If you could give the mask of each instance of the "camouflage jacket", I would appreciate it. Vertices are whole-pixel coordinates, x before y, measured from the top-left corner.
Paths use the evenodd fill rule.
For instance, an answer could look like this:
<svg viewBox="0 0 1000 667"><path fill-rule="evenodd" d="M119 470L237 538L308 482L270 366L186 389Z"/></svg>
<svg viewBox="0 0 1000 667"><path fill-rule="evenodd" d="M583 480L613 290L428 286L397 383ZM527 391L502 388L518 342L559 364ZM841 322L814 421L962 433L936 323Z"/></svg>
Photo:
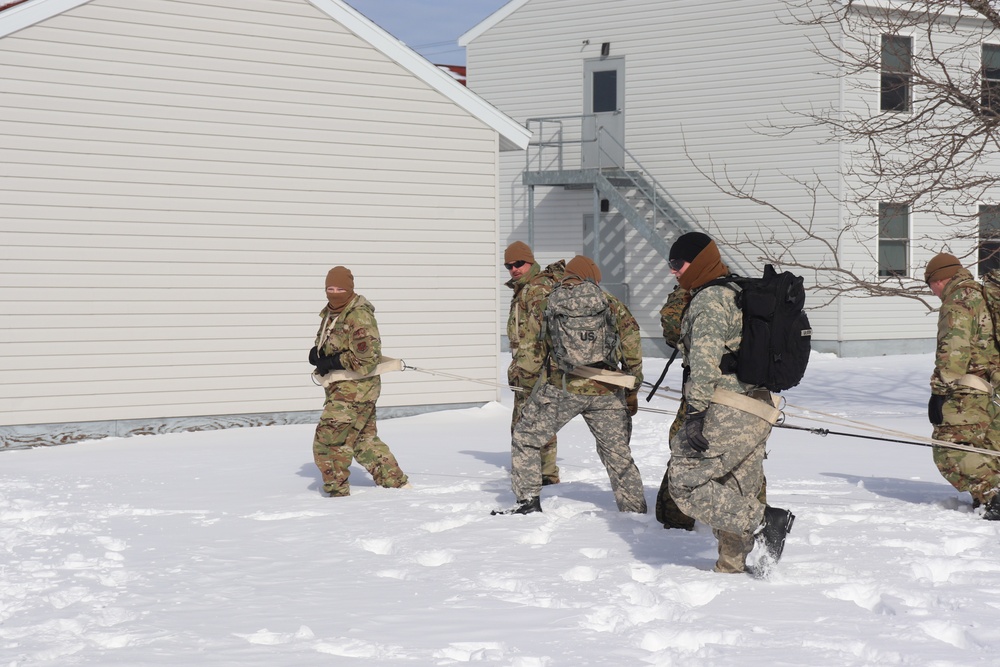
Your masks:
<svg viewBox="0 0 1000 667"><path fill-rule="evenodd" d="M381 358L381 343L373 306L364 296L357 294L338 315L332 317L328 306L319 313L322 320L316 339L316 345L320 353L326 355L338 354L344 369L364 374L374 371ZM380 394L381 381L379 375L358 380L347 380L331 383L326 389L327 399L350 402L375 402Z"/></svg>
<svg viewBox="0 0 1000 667"><path fill-rule="evenodd" d="M512 279L505 283L513 292L507 324L507 332L512 358L507 373L509 385L517 387L532 388L541 373L545 357L545 351L541 336L542 317L546 299L564 270L565 262L561 260L541 270L538 264L534 264L529 272L517 280Z"/></svg>
<svg viewBox="0 0 1000 667"><path fill-rule="evenodd" d="M707 409L717 387L745 394L755 387L738 380L735 374L723 374L720 369L721 357L728 352L734 352L740 348L743 315L736 301L736 291L724 285L714 285L695 291L681 322L680 349L683 353L684 363L690 374L684 386L684 396L690 409L699 412Z"/></svg>
<svg viewBox="0 0 1000 667"><path fill-rule="evenodd" d="M670 294L666 302L659 312L663 337L668 346L677 349L680 338L681 322L685 310L691 299L691 292L677 285Z"/></svg>
<svg viewBox="0 0 1000 667"><path fill-rule="evenodd" d="M971 389L955 385L955 381L964 374L971 374L991 382L991 374L1000 372L1000 356L993 335L993 323L980 285L966 269L960 269L956 275L947 283L942 294L942 303L939 313L935 366L930 383L932 393L944 395L956 391L967 394Z"/></svg>
<svg viewBox="0 0 1000 667"><path fill-rule="evenodd" d="M626 306L614 296L605 292L612 312L614 316L620 340L621 358L617 369L636 378L633 392L637 392L643 379L642 364L641 333L638 324ZM549 356L550 342L547 336L543 342L547 361L546 368L548 383L561 387L565 385L565 389L571 393L582 395L606 395L613 394L621 388L594 380L576 377L560 371L553 360Z"/></svg>

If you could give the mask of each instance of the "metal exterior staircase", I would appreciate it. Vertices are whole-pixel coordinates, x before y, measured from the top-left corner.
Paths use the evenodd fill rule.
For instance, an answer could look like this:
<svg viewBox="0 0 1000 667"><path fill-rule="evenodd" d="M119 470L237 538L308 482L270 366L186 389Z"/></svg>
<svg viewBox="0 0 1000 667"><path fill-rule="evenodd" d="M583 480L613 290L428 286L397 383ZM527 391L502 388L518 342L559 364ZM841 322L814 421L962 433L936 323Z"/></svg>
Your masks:
<svg viewBox="0 0 1000 667"><path fill-rule="evenodd" d="M584 129L592 120L586 115L528 119L527 124L534 137L528 148L522 182L529 187L529 230L534 228L534 186L577 188L592 188L629 222L632 226L664 260L668 260L670 244L678 235L692 231L704 231L693 215L663 188L659 183L619 141L598 126L591 139L585 136ZM585 165L582 147L587 142L597 142L598 165ZM740 265L720 244L720 249L728 265L734 270L740 271ZM632 168L628 168L613 158L613 154L624 154L625 160Z"/></svg>

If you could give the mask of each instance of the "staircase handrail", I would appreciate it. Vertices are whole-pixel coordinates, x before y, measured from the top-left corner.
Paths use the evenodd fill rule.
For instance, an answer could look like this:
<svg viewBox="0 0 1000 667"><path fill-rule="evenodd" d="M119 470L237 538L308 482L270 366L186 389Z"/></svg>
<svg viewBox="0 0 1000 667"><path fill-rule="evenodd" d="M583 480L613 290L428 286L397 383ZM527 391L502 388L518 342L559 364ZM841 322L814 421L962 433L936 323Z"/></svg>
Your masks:
<svg viewBox="0 0 1000 667"><path fill-rule="evenodd" d="M615 169L625 175L637 189L641 191L653 204L653 223L655 228L657 212L668 219L672 218L669 211L662 209L658 202L657 197L666 202L676 211L682 214L682 220L675 220L679 227L687 227L687 231L699 231L708 235L707 231L698 223L696 218L662 186L659 182L625 146L601 126L598 130L598 168L601 169L602 156L606 156L610 161ZM607 152L599 139L602 134L609 139L639 168L635 171L640 172L650 185L652 189L652 194L622 165L618 163L614 156ZM753 275L745 273L744 267L729 253L723 243L718 243L720 252L726 259L729 267L745 275Z"/></svg>
<svg viewBox="0 0 1000 667"><path fill-rule="evenodd" d="M572 115L551 116L527 119L526 124L527 129L532 132L532 138L536 135L532 128L533 123L538 125L537 139L529 140L528 150L525 151L525 171L531 171L532 154L531 147L538 147L535 156L541 166L543 148L554 146L558 147L557 163L560 170L565 167L565 157L563 148L567 145L580 145L598 142L597 134L591 139L585 139L583 133L583 124L586 118L596 118L596 114L576 114ZM564 129L565 121L580 121L580 139L566 139ZM544 139L544 128L546 123L553 123L557 125L556 135L559 139L553 140Z"/></svg>

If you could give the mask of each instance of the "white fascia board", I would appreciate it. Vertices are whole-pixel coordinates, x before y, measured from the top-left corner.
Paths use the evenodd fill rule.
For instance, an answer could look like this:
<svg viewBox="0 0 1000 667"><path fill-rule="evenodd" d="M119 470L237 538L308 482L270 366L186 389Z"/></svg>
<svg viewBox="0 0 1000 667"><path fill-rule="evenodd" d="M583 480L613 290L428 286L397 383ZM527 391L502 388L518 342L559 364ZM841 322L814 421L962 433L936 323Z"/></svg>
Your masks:
<svg viewBox="0 0 1000 667"><path fill-rule="evenodd" d="M926 14L927 2L920 0L835 0L836 3L845 7L850 6L886 10L895 10L907 14ZM958 18L988 20L980 14L972 10L965 11L966 7L957 1L951 6L941 8L941 3L935 3L935 7L942 9L944 15Z"/></svg>
<svg viewBox="0 0 1000 667"><path fill-rule="evenodd" d="M458 42L459 46L465 47L476 38L506 18L525 4L530 0L512 0L505 5L501 7L492 14L458 38Z"/></svg>
<svg viewBox="0 0 1000 667"><path fill-rule="evenodd" d="M90 0L30 0L0 12L0 38L5 37L18 31L69 10L90 2Z"/></svg>
<svg viewBox="0 0 1000 667"><path fill-rule="evenodd" d="M529 130L505 114L431 63L341 0L307 0L312 4L369 44L416 76L493 129L500 135L500 149L504 151L525 150L531 137Z"/></svg>

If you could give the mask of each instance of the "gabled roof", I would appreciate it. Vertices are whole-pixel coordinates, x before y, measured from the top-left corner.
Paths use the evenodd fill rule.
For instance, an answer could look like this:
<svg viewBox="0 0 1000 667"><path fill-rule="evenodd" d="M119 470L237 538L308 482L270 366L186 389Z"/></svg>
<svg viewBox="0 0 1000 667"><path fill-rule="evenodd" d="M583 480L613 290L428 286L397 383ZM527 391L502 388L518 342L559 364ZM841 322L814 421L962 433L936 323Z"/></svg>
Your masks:
<svg viewBox="0 0 1000 667"><path fill-rule="evenodd" d="M526 4L530 0L512 0L459 37L458 42L459 46L465 47L473 40L491 28Z"/></svg>
<svg viewBox="0 0 1000 667"><path fill-rule="evenodd" d="M523 126L504 114L477 95L355 10L340 0L302 0L308 2L395 62L496 131L500 137L500 149L505 151L526 149L531 133ZM0 39L52 17L87 3L92 0L26 0L0 9Z"/></svg>

